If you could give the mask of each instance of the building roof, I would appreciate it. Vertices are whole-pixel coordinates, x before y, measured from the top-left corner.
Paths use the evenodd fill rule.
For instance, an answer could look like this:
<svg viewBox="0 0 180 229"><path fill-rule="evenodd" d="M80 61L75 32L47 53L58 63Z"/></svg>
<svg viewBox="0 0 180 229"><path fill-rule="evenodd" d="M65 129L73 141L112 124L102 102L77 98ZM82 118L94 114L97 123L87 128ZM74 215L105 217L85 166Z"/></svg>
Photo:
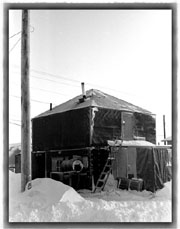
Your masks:
<svg viewBox="0 0 180 229"><path fill-rule="evenodd" d="M80 101L82 98L82 94L77 96L70 100L55 107L51 110L49 110L35 117L36 118L47 116L54 114L60 113L71 110L79 109L87 107L96 107L110 109L125 111L142 113L151 115L153 114L149 111L122 100L115 97L107 94L96 89L91 89L87 91L86 92L86 98L84 101Z"/></svg>

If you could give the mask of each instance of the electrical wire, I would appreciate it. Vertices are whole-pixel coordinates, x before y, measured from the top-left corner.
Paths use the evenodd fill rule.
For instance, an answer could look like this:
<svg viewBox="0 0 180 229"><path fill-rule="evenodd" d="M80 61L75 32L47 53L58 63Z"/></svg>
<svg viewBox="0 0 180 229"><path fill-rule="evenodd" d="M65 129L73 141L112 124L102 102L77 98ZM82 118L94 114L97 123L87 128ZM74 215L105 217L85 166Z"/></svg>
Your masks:
<svg viewBox="0 0 180 229"><path fill-rule="evenodd" d="M42 92L47 92L55 94L57 94L65 96L70 96L67 94L65 94L53 91L45 89L43 89L36 87L30 86L30 88L37 90L44 91ZM12 82L12 85L18 85L18 86L20 85L16 82Z"/></svg>
<svg viewBox="0 0 180 229"><path fill-rule="evenodd" d="M34 69L31 69L29 70L40 74L43 75L59 78L58 79L62 78L61 79L77 83L79 83L82 81L72 79L61 75L57 75L49 73L43 71L39 71ZM142 97L131 93L130 93L123 91L118 90L113 88L102 86L95 84L90 83L88 82L84 82L88 85L91 86L95 86L95 87L109 90L119 92L119 93L129 95L131 96ZM55 80L44 78L39 76L35 76L31 75L31 77L40 79L49 81L59 83L57 84L62 84L75 87L79 87L79 85L74 85L57 81ZM17 65L16 67L18 67Z"/></svg>
<svg viewBox="0 0 180 229"><path fill-rule="evenodd" d="M61 95L65 96L69 96L67 94L63 94L63 93L56 92L44 89L42 89L34 87L29 87L36 90L40 90L40 91L52 93Z"/></svg>
<svg viewBox="0 0 180 229"><path fill-rule="evenodd" d="M56 82L54 83L66 85L68 86L79 87L78 85L71 85L67 83L57 81L49 79L36 76L31 76L33 75L29 76L35 78L45 80L52 82Z"/></svg>
<svg viewBox="0 0 180 229"><path fill-rule="evenodd" d="M14 49L21 39L21 36L16 43L14 45L9 52L9 53L12 52L13 48Z"/></svg>
<svg viewBox="0 0 180 229"><path fill-rule="evenodd" d="M9 37L9 39L10 39L17 35L21 33L23 31L19 31L19 32Z"/></svg>
<svg viewBox="0 0 180 229"><path fill-rule="evenodd" d="M9 123L15 125L19 126L20 128L21 126L21 125L10 121Z"/></svg>
<svg viewBox="0 0 180 229"><path fill-rule="evenodd" d="M41 74L42 75L47 75L55 77L59 79L61 78L62 79L74 82L78 83L81 81L73 79L72 79L65 76L59 75L57 75L49 73L43 71L33 70L35 69L30 69L30 71Z"/></svg>
<svg viewBox="0 0 180 229"><path fill-rule="evenodd" d="M14 37L22 32L22 30L18 32L9 37L9 39L13 38ZM30 26L33 30L29 32L33 33L35 30L35 29L31 24Z"/></svg>
<svg viewBox="0 0 180 229"><path fill-rule="evenodd" d="M48 102L46 102L38 100L30 99L30 100L34 102L46 104L51 104ZM14 95L9 95L12 97L14 97L20 99L22 97ZM53 103L54 107L55 106L57 105Z"/></svg>
<svg viewBox="0 0 180 229"><path fill-rule="evenodd" d="M77 83L81 83L81 81L72 79L61 75L57 75L49 73L43 71L33 70L35 69L31 69L29 70L43 75L55 77L59 79L61 78L62 79ZM99 88L103 88L108 90L120 92L120 93L129 95L133 96L137 96L137 95L126 92L111 88L102 86L95 84L91 84L93 83L86 82L87 85L94 86ZM80 86L72 85L71 86L79 87ZM54 81L53 79L53 82L57 82L58 84L58 81ZM37 79L37 76L33 76L31 77L36 77ZM66 83L61 83L64 84ZM44 79L43 77L42 79ZM48 80L47 78L46 80Z"/></svg>
<svg viewBox="0 0 180 229"><path fill-rule="evenodd" d="M16 43L14 45L9 52L9 53L14 49L21 39L21 36ZM21 33L23 31L20 31L15 34L9 37L9 39L10 39ZM34 27L30 25L30 28L31 26L33 30L29 32L33 33L35 29Z"/></svg>
<svg viewBox="0 0 180 229"><path fill-rule="evenodd" d="M55 77L59 79L61 78L61 79L77 83L81 83L81 81L72 79L61 75L57 75L46 72L33 69L30 69L30 71L38 73L42 75L50 76ZM108 89L108 90L120 92L120 93L129 95L133 96L137 96L137 95L126 92L111 88L102 86L95 84L91 84L93 83L86 82L87 85L94 86L100 88ZM36 78L50 81L58 83L60 83L60 82L53 80L47 79L37 76L30 76ZM69 85L69 83L68 86L80 87L79 86L75 85ZM63 83L61 83L66 85L68 84ZM17 65L16 67L18 67Z"/></svg>

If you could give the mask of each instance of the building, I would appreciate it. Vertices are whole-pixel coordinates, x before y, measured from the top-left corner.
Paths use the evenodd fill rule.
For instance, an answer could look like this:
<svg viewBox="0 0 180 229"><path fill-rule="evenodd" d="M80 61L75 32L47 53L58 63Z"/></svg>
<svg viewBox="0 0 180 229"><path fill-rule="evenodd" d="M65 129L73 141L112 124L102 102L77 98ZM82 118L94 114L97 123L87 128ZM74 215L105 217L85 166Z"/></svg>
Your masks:
<svg viewBox="0 0 180 229"><path fill-rule="evenodd" d="M170 137L172 136L168 137L162 140L163 143L164 141L164 145L172 145L172 137Z"/></svg>
<svg viewBox="0 0 180 229"><path fill-rule="evenodd" d="M77 189L86 188L92 189L96 185L109 156L112 147L108 145L108 141L113 141L118 140L122 142L129 141L142 141L146 143L156 144L155 115L144 109L95 89L91 89L85 93L83 88L83 94L76 97L39 115L32 119L32 178L43 177L50 177L54 179L59 180Z"/></svg>

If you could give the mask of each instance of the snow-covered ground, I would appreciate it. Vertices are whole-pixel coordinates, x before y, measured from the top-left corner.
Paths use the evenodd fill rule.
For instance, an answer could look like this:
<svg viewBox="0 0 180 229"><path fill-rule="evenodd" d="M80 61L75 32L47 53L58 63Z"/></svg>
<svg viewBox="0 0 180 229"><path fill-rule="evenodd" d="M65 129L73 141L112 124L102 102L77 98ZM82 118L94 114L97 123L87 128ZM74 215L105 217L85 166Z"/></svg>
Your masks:
<svg viewBox="0 0 180 229"><path fill-rule="evenodd" d="M74 189L60 182L47 178L36 179L32 181L32 188L22 193L20 191L20 184L21 174L16 174L10 171L9 172L9 221L12 222L171 222L172 218L171 205L171 182L167 182L162 190L160 190L154 195L151 193L146 191L140 192L130 190L128 191L117 189L112 176L110 176L104 191L100 193L92 193L87 190L80 190L78 194Z"/></svg>

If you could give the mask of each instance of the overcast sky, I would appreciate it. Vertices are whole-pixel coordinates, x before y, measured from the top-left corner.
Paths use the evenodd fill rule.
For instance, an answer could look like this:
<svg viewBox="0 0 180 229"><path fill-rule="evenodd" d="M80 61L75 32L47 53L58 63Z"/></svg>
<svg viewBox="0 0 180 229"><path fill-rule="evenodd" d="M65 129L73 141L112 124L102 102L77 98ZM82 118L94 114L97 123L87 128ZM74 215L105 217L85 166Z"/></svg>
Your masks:
<svg viewBox="0 0 180 229"><path fill-rule="evenodd" d="M68 100L81 93L81 82L85 82L85 90L95 88L146 109L156 114L158 141L163 138L163 114L166 115L166 124L167 136L171 136L171 103L172 75L171 62L172 58L171 54L172 50L171 43L172 39L171 26L171 10L30 10L30 64L31 114L31 118L49 109L49 103L53 103L53 106L58 105ZM21 112L20 97L21 93L20 89L21 41L21 22L21 10L10 10L9 25L9 58L10 82L9 86L10 122L10 143L20 142L20 126Z"/></svg>

